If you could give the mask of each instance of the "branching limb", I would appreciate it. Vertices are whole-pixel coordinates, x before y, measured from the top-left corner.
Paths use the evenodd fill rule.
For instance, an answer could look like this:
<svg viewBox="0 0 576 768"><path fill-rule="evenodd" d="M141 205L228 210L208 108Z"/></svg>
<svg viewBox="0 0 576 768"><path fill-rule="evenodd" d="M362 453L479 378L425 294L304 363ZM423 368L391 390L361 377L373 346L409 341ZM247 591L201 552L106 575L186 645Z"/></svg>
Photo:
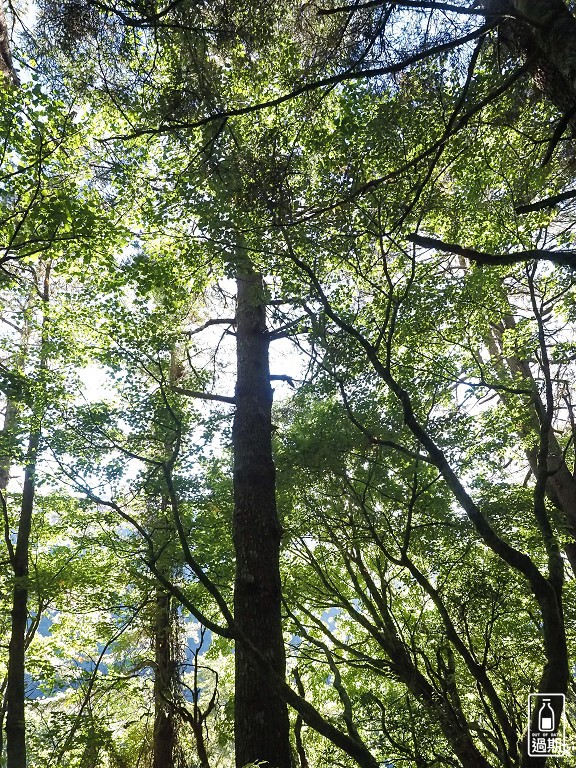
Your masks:
<svg viewBox="0 0 576 768"><path fill-rule="evenodd" d="M358 430L367 437L370 443L376 446L387 447L397 451L416 461L422 461L428 463L432 463L429 457L424 454L417 453L393 441L377 437L360 422L355 416L353 412L342 381L337 378L337 381L341 394L345 410L349 419Z"/></svg>
<svg viewBox="0 0 576 768"><path fill-rule="evenodd" d="M103 646L91 672L83 699L70 730L56 758L56 764L61 764L63 757L66 753L75 736L83 717L84 712L89 703L94 685L103 660L109 649L131 625L135 618L147 602L147 600L137 607L133 615L120 628Z"/></svg>

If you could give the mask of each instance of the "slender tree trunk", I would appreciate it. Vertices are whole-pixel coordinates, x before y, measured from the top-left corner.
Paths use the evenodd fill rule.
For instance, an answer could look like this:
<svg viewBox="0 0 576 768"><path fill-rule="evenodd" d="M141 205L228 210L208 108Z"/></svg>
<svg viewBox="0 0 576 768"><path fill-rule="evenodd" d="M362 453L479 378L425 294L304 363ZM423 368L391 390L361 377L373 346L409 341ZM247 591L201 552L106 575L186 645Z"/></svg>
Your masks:
<svg viewBox="0 0 576 768"><path fill-rule="evenodd" d="M6 722L7 768L26 768L25 719L25 641L28 615L27 606L28 599L29 543L34 503L36 459L41 437L39 429L35 429L30 436L27 455L21 511L14 562L14 575L15 581L11 619L6 699L7 711Z"/></svg>
<svg viewBox="0 0 576 768"><path fill-rule="evenodd" d="M11 618L11 636L9 641L6 698L6 726L7 768L26 768L27 762L26 749L25 708L25 659L28 613L28 605L29 545L32 522L36 484L36 464L41 438L41 422L44 410L43 396L39 394L39 400L33 404L32 423L26 456L22 497L19 524L13 559L14 582ZM48 331L47 308L49 298L50 262L45 267L43 291L43 314L40 359L38 373L43 377L47 364L47 335Z"/></svg>
<svg viewBox="0 0 576 768"><path fill-rule="evenodd" d="M7 398L3 427L2 432L2 438L5 448L5 453L0 458L0 493L5 494L9 482L12 459L11 452L11 448L14 444L14 438L18 421L18 415L19 411L17 403L11 398Z"/></svg>
<svg viewBox="0 0 576 768"><path fill-rule="evenodd" d="M203 721L195 721L192 725L198 758L198 762L199 768L210 768L209 760L203 729Z"/></svg>
<svg viewBox="0 0 576 768"><path fill-rule="evenodd" d="M6 492L10 477L11 461L11 449L17 429L19 410L16 402L12 398L7 398L2 435L5 451L0 457L0 493L4 498L4 509L6 517L4 521L5 536L9 537L9 522L7 518L7 501ZM0 762L1 762L4 750L4 724L7 706L7 681L5 677L0 687ZM7 552L14 570L15 564L11 551Z"/></svg>
<svg viewBox="0 0 576 768"><path fill-rule="evenodd" d="M2 435L2 452L0 456L0 493L4 499L3 505L4 517L4 533L10 562L14 575L16 570L15 551L9 543L10 535L10 522L8 518L7 490L10 478L14 450L18 443L17 434L20 423L20 415L21 407L17 400L12 397L7 396ZM20 346L14 362L14 370L18 373L24 369L28 353L30 328L27 319L27 311L31 305L30 297L25 307ZM4 724L8 705L7 698L7 678L5 678L0 689L1 694L0 717L0 761L2 760L4 749Z"/></svg>
<svg viewBox="0 0 576 768"><path fill-rule="evenodd" d="M175 664L173 649L173 623L174 619L171 608L171 596L159 589L155 602L154 632L155 654L154 698L155 706L155 713L153 739L153 768L171 768L174 764L177 741L177 728L174 712L171 703L174 690Z"/></svg>
<svg viewBox="0 0 576 768"><path fill-rule="evenodd" d="M237 312L236 316L237 358L236 408L233 427L234 471L234 504L233 535L236 559L234 606L235 620L240 630L267 659L279 677L285 678L285 655L281 617L281 586L279 570L279 555L282 530L277 515L275 492L275 469L272 454L272 432L271 417L272 395L269 370L269 343L266 324L262 276L249 269L239 270L237 277ZM292 768L287 707L275 688L262 677L239 641L235 651L235 719L236 767L240 768L253 761L267 761L269 768Z"/></svg>
<svg viewBox="0 0 576 768"><path fill-rule="evenodd" d="M179 686L177 663L175 656L176 617L171 595L159 586L156 593L154 609L153 636L155 656L154 675L154 703L155 709L153 739L153 768L173 768L177 760L179 719L175 709ZM166 518L168 507L168 496L164 493L160 501L158 518L158 506L155 497L152 504L151 523L154 528ZM175 348L171 353L170 380L172 386L176 380L177 358ZM166 460L171 456L174 446L168 434L163 434L163 440ZM173 576L174 564L163 559L161 565L165 575L169 578ZM157 414L159 424L163 423L163 409L161 405ZM166 542L164 536L156 543L160 550L164 548Z"/></svg>
<svg viewBox="0 0 576 768"><path fill-rule="evenodd" d="M310 768L310 766L302 738L303 724L303 717L298 713L294 727L294 732L296 747L296 751L298 756L300 768ZM305 696L305 690L298 668L295 668L293 673L298 693L303 699Z"/></svg>
<svg viewBox="0 0 576 768"><path fill-rule="evenodd" d="M198 671L199 673L199 657L204 644L205 634L205 629L201 627L199 643L194 652L194 678L193 689L194 693L193 710L191 714L187 718L193 730L198 758L198 768L210 768L210 764L204 731L205 722L215 704L217 695L218 678L216 675L214 693L204 712L200 707L200 689Z"/></svg>
<svg viewBox="0 0 576 768"><path fill-rule="evenodd" d="M19 84L18 77L14 68L10 48L8 27L3 5L0 3L0 70L5 82L15 85Z"/></svg>

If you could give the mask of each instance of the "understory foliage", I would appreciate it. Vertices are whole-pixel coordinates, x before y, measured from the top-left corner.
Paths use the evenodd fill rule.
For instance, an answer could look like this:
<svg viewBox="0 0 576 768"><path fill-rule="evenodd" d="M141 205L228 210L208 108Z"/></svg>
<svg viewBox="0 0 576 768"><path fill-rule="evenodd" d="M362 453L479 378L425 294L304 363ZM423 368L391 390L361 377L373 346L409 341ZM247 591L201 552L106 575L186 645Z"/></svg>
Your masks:
<svg viewBox="0 0 576 768"><path fill-rule="evenodd" d="M273 674L268 656L251 648L253 668L288 705L293 768L569 767L576 749L576 394L575 102L576 19L571 4L552 0L527 3L290 3L100 2L43 0L29 9L10 4L0 36L10 41L15 77L0 88L0 523L2 527L0 643L0 766L43 768L233 768L235 649L250 646L234 618L235 563L233 469L237 274L262 275L256 306L265 307L270 356L276 496L282 532L280 562L286 678ZM534 758L527 754L528 694L565 693L566 757ZM25 593L28 618L24 635L26 758L10 753L15 601Z"/></svg>

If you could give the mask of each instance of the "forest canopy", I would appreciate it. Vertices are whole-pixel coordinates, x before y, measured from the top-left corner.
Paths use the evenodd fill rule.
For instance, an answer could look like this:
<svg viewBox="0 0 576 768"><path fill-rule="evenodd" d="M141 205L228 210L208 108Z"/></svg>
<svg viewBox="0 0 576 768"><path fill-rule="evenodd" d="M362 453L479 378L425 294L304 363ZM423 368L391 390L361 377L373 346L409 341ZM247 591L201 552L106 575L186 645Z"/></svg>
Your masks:
<svg viewBox="0 0 576 768"><path fill-rule="evenodd" d="M0 602L0 765L9 768L436 768L569 768L576 753L576 219L576 4L562 0L272 2L168 0L11 0L0 12Z"/></svg>

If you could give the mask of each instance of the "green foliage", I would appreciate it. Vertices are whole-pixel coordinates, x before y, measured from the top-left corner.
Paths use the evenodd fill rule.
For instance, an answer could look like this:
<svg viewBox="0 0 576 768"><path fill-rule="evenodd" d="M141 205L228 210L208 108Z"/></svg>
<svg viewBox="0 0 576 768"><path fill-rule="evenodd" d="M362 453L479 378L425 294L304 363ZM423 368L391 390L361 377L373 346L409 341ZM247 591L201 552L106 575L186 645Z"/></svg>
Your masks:
<svg viewBox="0 0 576 768"><path fill-rule="evenodd" d="M265 274L272 351L284 333L301 370L290 396L278 393L274 412L278 504L284 530L281 564L289 683L296 669L305 696L328 723L365 745L378 764L411 768L464 764L450 727L453 722L488 764L516 767L528 692L537 691L551 662L545 614L527 578L506 559L482 526L530 560L550 586L560 559L566 572L562 601L570 670L574 659L574 577L556 550L574 537L576 514L560 491L574 488L574 271L545 263L483 265L445 251L417 248L409 238L416 231L489 254L570 248L574 238L571 203L521 213L521 206L572 187L573 159L567 143L550 153L557 109L522 78L501 89L515 67L488 30L475 53L469 44L421 59L420 49L447 41L446 16L388 5L322 14L309 4L190 3L42 4L36 34L14 41L24 84L0 92L0 394L16 414L0 434L0 467L14 476L5 490L0 671L6 673L10 601L14 580L9 543L15 541L22 501L20 482L31 428L42 425L30 554L27 666L33 692L27 703L30 765L135 768L149 763L154 740L157 591L172 587L176 654L179 758L191 765L199 753L188 719L201 713L211 765L232 766L234 642L214 633L194 657L192 615L222 627L222 610L197 573L208 577L229 606L233 605L231 405L200 400L189 393L233 394L233 323L197 328L235 313L230 278L248 261ZM310 766L352 765L352 759L305 723L300 735ZM478 20L446 11L456 37ZM265 109L251 109L316 80L324 82ZM539 483L547 472L548 499L541 503ZM50 298L39 298L50 270ZM383 72L401 58L411 64Z"/></svg>

